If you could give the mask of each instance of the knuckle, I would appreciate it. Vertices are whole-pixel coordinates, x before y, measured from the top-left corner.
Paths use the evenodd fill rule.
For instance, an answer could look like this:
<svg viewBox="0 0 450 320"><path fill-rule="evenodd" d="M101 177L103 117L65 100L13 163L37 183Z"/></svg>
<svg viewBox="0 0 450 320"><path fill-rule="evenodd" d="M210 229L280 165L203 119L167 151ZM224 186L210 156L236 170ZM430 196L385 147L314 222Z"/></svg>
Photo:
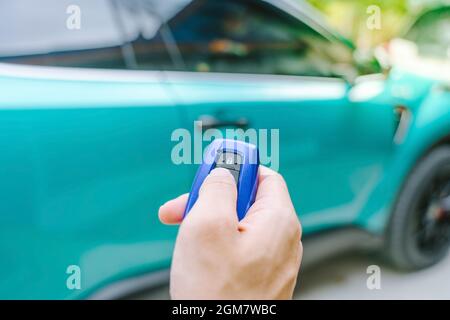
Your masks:
<svg viewBox="0 0 450 320"><path fill-rule="evenodd" d="M284 207L279 209L278 219L282 221L283 221L283 226L286 230L288 235L291 239L300 241L302 233L302 229L301 226L300 221L295 211L290 208L288 208Z"/></svg>
<svg viewBox="0 0 450 320"><path fill-rule="evenodd" d="M290 282L293 287L298 277L299 271L299 265L295 264L295 265L291 267L287 273L287 281Z"/></svg>
<svg viewBox="0 0 450 320"><path fill-rule="evenodd" d="M302 228L299 220L296 215L292 215L291 221L290 223L292 231L292 236L294 240L295 241L300 242L302 234Z"/></svg>
<svg viewBox="0 0 450 320"><path fill-rule="evenodd" d="M296 243L300 243L301 241L302 234L302 230L300 225L301 224L297 223L294 228L293 234L293 238Z"/></svg>

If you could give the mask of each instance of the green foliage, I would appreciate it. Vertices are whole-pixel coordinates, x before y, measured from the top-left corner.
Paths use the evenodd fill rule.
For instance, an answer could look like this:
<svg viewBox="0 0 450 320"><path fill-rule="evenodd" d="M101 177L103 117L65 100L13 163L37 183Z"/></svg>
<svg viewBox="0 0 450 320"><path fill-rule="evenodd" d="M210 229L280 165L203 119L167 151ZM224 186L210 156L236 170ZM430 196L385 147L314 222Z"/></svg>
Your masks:
<svg viewBox="0 0 450 320"><path fill-rule="evenodd" d="M405 29L412 19L415 16L426 7L432 7L444 1L409 0L307 0L310 4L320 10L324 15L329 24L345 36L351 39L359 48L371 48L392 38L403 33ZM380 8L381 25L379 29L372 29L367 26L367 20L371 14L368 8L374 5Z"/></svg>

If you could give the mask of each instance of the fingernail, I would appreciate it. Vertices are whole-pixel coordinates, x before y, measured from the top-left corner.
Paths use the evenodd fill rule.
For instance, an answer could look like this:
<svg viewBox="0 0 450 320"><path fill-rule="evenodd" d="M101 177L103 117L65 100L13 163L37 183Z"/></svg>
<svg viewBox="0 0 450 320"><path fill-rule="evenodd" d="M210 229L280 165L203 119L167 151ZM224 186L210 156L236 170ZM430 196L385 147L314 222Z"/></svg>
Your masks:
<svg viewBox="0 0 450 320"><path fill-rule="evenodd" d="M222 168L214 168L210 173L211 177L212 176L222 177L229 176L233 177L232 176L228 169Z"/></svg>

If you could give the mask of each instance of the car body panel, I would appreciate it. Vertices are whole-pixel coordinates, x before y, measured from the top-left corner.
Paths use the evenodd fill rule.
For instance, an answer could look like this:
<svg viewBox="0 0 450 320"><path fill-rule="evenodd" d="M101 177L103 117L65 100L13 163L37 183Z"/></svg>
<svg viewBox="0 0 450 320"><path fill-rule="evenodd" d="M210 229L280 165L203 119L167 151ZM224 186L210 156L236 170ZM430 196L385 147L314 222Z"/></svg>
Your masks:
<svg viewBox="0 0 450 320"><path fill-rule="evenodd" d="M148 75L149 81L138 80L118 81L114 72L108 75L111 80L103 79L72 80L1 77L0 114L0 177L0 253L2 257L0 285L0 298L68 298L86 294L106 283L141 272L166 268L170 261L176 229L163 226L158 222L157 209L162 202L185 191L189 182L186 168L173 166L170 157L170 133L181 125L179 113L161 84ZM69 291L66 285L68 265L78 265L82 272L82 290Z"/></svg>
<svg viewBox="0 0 450 320"><path fill-rule="evenodd" d="M423 156L435 146L448 140L450 133L450 94L448 90L448 84L420 75L400 67L393 67L386 82L384 92L375 99L383 102L389 99L392 106L405 106L410 114L404 138L401 142L394 144L391 157L383 174L384 178L372 195L371 200L367 202L365 209L359 215L357 224L368 230L375 232L384 231L394 204L410 172Z"/></svg>

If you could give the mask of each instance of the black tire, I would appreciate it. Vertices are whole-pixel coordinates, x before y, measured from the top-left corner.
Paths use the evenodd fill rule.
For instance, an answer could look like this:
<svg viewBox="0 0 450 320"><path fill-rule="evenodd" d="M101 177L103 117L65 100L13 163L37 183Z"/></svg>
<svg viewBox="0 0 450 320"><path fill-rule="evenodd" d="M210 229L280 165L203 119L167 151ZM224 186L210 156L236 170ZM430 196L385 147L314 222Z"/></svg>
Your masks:
<svg viewBox="0 0 450 320"><path fill-rule="evenodd" d="M425 268L438 262L447 254L450 243L450 214L448 204L450 197L450 146L444 145L431 150L417 165L411 173L403 187L396 204L387 229L385 253L392 264L399 269L414 270Z"/></svg>

